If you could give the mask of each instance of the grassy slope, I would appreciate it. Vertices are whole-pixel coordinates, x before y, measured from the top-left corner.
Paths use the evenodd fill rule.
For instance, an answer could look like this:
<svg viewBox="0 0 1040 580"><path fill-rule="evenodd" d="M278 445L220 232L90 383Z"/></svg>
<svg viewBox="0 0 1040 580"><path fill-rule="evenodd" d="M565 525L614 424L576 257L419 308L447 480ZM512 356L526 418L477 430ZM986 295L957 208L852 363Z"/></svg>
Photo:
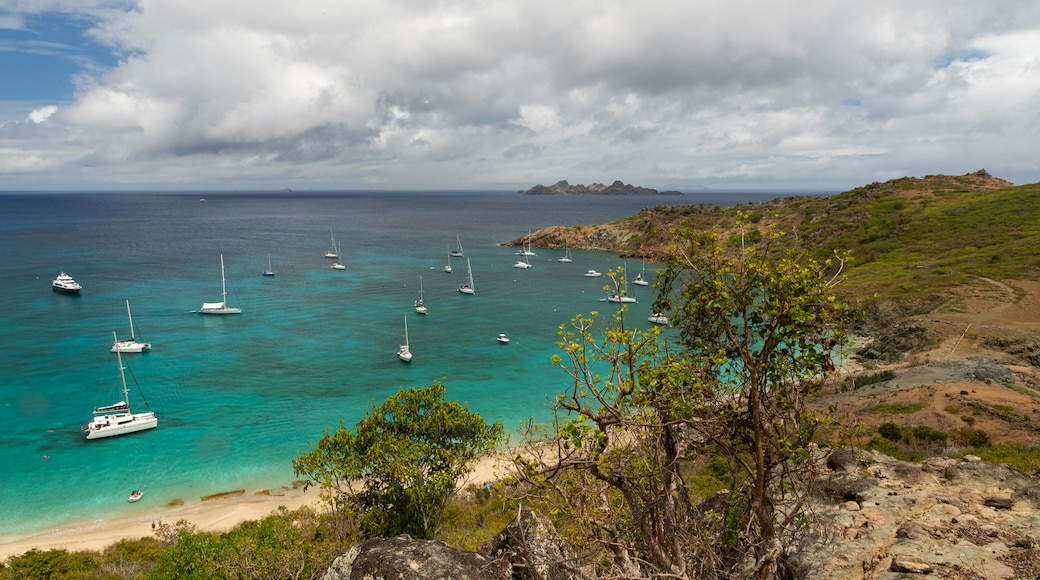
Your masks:
<svg viewBox="0 0 1040 580"><path fill-rule="evenodd" d="M780 229L789 233L788 242L805 247L822 259L831 255L833 250L852 250L854 258L846 287L861 297L877 296L901 301L929 302L944 290L963 284L973 277L1037 279L1040 275L1040 184L1013 186L1001 180L970 175L955 177L939 175L922 178L902 178L883 183L875 183L833 196L786 197L761 204L746 204L732 208L708 206L655 207L613 223L613 227L636 231L635 244L623 249L659 255L667 251L666 233L683 220L700 229L718 227L730 233L738 210L749 216L754 227L762 228L770 221L778 222Z"/></svg>

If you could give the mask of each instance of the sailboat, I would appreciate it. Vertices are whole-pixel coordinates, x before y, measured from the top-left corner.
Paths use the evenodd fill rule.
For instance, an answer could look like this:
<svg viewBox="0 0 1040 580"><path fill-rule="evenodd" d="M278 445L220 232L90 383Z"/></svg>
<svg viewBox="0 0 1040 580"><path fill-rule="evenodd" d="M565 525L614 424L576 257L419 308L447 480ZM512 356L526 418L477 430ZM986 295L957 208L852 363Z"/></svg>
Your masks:
<svg viewBox="0 0 1040 580"><path fill-rule="evenodd" d="M461 241L457 234L457 249L449 250L449 256L461 257L464 256Z"/></svg>
<svg viewBox="0 0 1040 580"><path fill-rule="evenodd" d="M405 336L405 343L399 347L398 354L399 359L404 362L410 362L413 356L410 350L408 337L407 322L407 316L404 320Z"/></svg>
<svg viewBox="0 0 1040 580"><path fill-rule="evenodd" d="M558 259L558 262L563 263L570 263L573 261L569 249L569 247L565 241L565 256Z"/></svg>
<svg viewBox="0 0 1040 580"><path fill-rule="evenodd" d="M120 351L116 351L122 390L122 400L114 404L95 408L92 421L82 427L88 440L110 437L155 428L157 424L157 418L152 411L136 414L132 412L129 403L128 390L125 375L125 369Z"/></svg>
<svg viewBox="0 0 1040 580"><path fill-rule="evenodd" d="M114 343L110 352L125 353L138 353L150 350L152 343L140 342L136 342L135 338L133 322L128 300L126 300L127 309L130 327L131 337L127 340L118 340L113 332L114 338Z"/></svg>
<svg viewBox="0 0 1040 580"><path fill-rule="evenodd" d="M275 273L272 268L271 263L271 256L269 252L269 262L268 267L265 271L264 270L262 275L266 277L271 277L275 276Z"/></svg>
<svg viewBox="0 0 1040 580"><path fill-rule="evenodd" d="M637 302L636 298L627 295L628 289L627 278L625 281L625 289L621 290L618 280L611 275L611 279L614 283L615 287L615 293L609 295L606 301L618 303L633 303Z"/></svg>
<svg viewBox="0 0 1040 580"><path fill-rule="evenodd" d="M423 288L422 281L422 277L420 277L420 288L419 297L414 303L414 307L416 312L420 314L426 315L428 312L428 310L424 303Z"/></svg>
<svg viewBox="0 0 1040 580"><path fill-rule="evenodd" d="M532 256L536 255L531 249L531 232L529 229L529 233L527 241L523 246L520 252L517 252L517 255L528 256Z"/></svg>
<svg viewBox="0 0 1040 580"><path fill-rule="evenodd" d="M459 286L458 291L464 294L475 295L475 291L470 261L467 257L467 269L468 283L463 284Z"/></svg>
<svg viewBox="0 0 1040 580"><path fill-rule="evenodd" d="M331 266L332 269L341 270L345 270L345 265L341 262L340 258L340 252L338 247L333 241L333 251L335 254L335 260Z"/></svg>
<svg viewBox="0 0 1040 580"><path fill-rule="evenodd" d="M650 282L646 280L644 276L645 274L645 258L642 265L642 271L639 273L637 275L633 281L633 284L643 286L648 286Z"/></svg>
<svg viewBox="0 0 1040 580"><path fill-rule="evenodd" d="M514 268L527 269L533 268L529 261L528 254L524 254L522 259L517 261L513 266Z"/></svg>
<svg viewBox="0 0 1040 580"><path fill-rule="evenodd" d="M325 257L331 259L336 259L340 258L338 249L335 241L333 232L330 229L330 237L331 241L330 245L330 249L325 252Z"/></svg>
<svg viewBox="0 0 1040 580"><path fill-rule="evenodd" d="M203 303L202 307L197 312L201 314L238 314L242 313L242 308L228 308L226 298L226 287L223 257L221 253L220 259L221 265L222 289L222 302L216 303Z"/></svg>
<svg viewBox="0 0 1040 580"><path fill-rule="evenodd" d="M449 250L448 260L447 264L444 268L445 273L452 273L453 269L451 265L451 254Z"/></svg>

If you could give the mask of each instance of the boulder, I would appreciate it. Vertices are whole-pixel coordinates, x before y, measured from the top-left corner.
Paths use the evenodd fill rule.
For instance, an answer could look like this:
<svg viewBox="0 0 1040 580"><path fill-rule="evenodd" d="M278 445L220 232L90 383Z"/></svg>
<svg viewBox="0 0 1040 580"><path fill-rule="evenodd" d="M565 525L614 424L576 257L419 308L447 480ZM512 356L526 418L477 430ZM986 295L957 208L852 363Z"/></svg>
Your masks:
<svg viewBox="0 0 1040 580"><path fill-rule="evenodd" d="M581 566L569 551L555 528L549 520L527 509L520 511L517 518L491 540L481 545L480 550L491 561L502 559L508 561L512 570L512 580L588 580L594 576Z"/></svg>
<svg viewBox="0 0 1040 580"><path fill-rule="evenodd" d="M321 580L415 580L435 578L450 578L458 580L508 580L512 577L509 562L504 560L489 561L481 555L452 548L440 541L418 540L403 535L398 537L373 539L352 548L345 554L337 558L323 576Z"/></svg>

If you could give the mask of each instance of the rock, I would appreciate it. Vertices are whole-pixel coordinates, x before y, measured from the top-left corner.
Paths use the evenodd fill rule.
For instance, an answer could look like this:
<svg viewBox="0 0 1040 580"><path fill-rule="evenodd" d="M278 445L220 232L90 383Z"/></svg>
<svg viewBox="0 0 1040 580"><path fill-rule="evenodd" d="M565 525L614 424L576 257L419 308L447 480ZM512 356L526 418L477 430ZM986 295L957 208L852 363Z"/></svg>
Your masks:
<svg viewBox="0 0 1040 580"><path fill-rule="evenodd" d="M405 535L392 538L381 538L373 539L352 548L345 554L337 558L323 576L321 580L416 580L434 578L451 578L459 580L511 580L513 571L506 560L490 562L481 555L452 548L439 541L415 540Z"/></svg>
<svg viewBox="0 0 1040 580"><path fill-rule="evenodd" d="M988 497L984 499L984 505L991 507L1010 510L1014 506L1014 502L1011 498L993 497Z"/></svg>
<svg viewBox="0 0 1040 580"><path fill-rule="evenodd" d="M516 519L490 541L481 546L481 551L490 560L503 560L509 562L512 572L511 580L587 580L593 577L591 572L582 568L566 548L555 527L546 519L529 510L522 510Z"/></svg>
<svg viewBox="0 0 1040 580"><path fill-rule="evenodd" d="M586 186L581 184L571 185L564 179L551 186L536 185L528 190L520 191L520 195L585 195L589 194L600 195L680 195L679 191L668 191L660 192L654 189L635 186L616 180L609 186L597 183Z"/></svg>
<svg viewBox="0 0 1040 580"><path fill-rule="evenodd" d="M934 571L934 567L923 561L913 556L899 554L893 556L892 561L889 569L894 572L907 573L928 574Z"/></svg>

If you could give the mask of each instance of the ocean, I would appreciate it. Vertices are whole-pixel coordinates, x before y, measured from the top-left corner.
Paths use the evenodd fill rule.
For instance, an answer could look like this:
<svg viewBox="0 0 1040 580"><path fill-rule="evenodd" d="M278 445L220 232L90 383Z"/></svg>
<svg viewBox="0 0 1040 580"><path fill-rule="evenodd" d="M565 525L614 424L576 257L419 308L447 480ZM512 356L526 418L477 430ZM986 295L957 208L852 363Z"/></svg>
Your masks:
<svg viewBox="0 0 1040 580"><path fill-rule="evenodd" d="M624 264L615 254L572 250L573 263L558 263L564 251L534 248L531 270L514 269L517 249L497 244L547 226L606 223L649 206L704 203L726 205L774 198L769 193L710 193L673 197L527 196L495 191L242 193L196 192L105 192L0 193L0 400L0 466L0 535L22 534L117 516L236 489L276 489L295 480L290 461L341 423L351 428L372 407L402 387L421 387L443 378L449 396L513 433L527 418L547 419L547 401L567 387L567 376L552 364L558 327L579 313L612 312L616 305L604 302L606 278L584 278L588 268L604 272ZM119 401L119 376L111 336L129 337L126 301L130 301L137 340L153 343L150 353L124 355L133 410L145 410L142 397L159 418L158 429L88 442L80 430L94 407ZM194 313L203 303L221 301L221 254L224 258L229 306L242 307L241 315L210 316ZM630 321L647 326L654 288L631 286ZM443 272L457 235L472 266L476 296L456 292L466 276L466 258L452 258L453 274ZM84 286L78 297L51 292L51 281L64 270ZM324 255L333 233L347 269L333 270ZM405 316L414 360L404 365L395 354L403 340ZM414 313L421 278L429 315ZM132 488L146 492L138 504L125 501ZM276 277L262 277L269 255ZM508 346L495 341L500 332L511 337ZM632 275L642 264L628 262Z"/></svg>

